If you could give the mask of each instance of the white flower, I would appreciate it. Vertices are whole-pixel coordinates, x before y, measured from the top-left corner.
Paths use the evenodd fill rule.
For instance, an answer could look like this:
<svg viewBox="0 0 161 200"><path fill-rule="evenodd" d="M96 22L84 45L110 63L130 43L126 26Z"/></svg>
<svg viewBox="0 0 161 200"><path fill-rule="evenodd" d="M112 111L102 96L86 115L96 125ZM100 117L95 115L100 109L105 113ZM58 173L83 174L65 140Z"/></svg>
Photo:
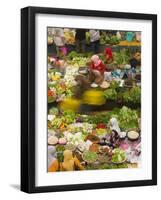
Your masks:
<svg viewBox="0 0 161 200"><path fill-rule="evenodd" d="M62 74L59 72L55 72L55 75L61 76Z"/></svg>
<svg viewBox="0 0 161 200"><path fill-rule="evenodd" d="M78 132L74 135L75 139L81 139L82 137L82 133L80 132Z"/></svg>
<svg viewBox="0 0 161 200"><path fill-rule="evenodd" d="M54 115L48 115L48 120L51 121L57 116Z"/></svg>
<svg viewBox="0 0 161 200"><path fill-rule="evenodd" d="M67 141L71 141L73 138L73 134L69 132L64 132L64 135L67 140Z"/></svg>

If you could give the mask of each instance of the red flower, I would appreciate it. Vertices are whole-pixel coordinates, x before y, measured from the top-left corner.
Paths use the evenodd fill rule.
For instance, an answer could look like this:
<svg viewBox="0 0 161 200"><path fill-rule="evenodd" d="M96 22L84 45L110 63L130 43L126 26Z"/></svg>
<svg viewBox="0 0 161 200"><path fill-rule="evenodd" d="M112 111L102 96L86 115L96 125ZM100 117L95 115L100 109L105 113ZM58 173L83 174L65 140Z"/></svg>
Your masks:
<svg viewBox="0 0 161 200"><path fill-rule="evenodd" d="M106 129L106 124L102 123L98 123L100 124L97 124L97 128L100 129L100 128L105 129Z"/></svg>

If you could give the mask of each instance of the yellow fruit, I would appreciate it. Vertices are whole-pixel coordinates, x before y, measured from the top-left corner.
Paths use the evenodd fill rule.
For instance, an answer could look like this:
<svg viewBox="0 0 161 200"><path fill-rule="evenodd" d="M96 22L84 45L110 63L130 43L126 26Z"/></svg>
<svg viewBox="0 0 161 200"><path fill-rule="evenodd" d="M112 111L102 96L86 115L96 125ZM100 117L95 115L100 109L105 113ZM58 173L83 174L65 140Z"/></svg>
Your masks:
<svg viewBox="0 0 161 200"><path fill-rule="evenodd" d="M58 160L54 160L51 164L48 169L48 172L53 172L58 171L59 167L59 163Z"/></svg>
<svg viewBox="0 0 161 200"><path fill-rule="evenodd" d="M56 75L53 75L52 78L53 81L56 81L60 79L60 76Z"/></svg>

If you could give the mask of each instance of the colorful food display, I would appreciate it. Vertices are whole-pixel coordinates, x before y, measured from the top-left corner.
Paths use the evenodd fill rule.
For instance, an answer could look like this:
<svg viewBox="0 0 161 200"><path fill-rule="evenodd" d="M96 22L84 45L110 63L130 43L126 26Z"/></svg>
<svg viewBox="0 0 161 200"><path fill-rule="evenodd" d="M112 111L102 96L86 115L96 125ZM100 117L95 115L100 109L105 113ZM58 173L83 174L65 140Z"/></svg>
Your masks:
<svg viewBox="0 0 161 200"><path fill-rule="evenodd" d="M62 35L67 54L62 54L57 50L61 50L54 41L54 35L48 35L48 82L47 86L48 106L48 116L47 120L48 128L48 172L70 171L81 170L92 170L117 169L135 167L140 167L141 161L141 40L138 41L137 36L138 32L114 31L100 31L99 48L99 52L95 53L91 39L90 31L86 29L85 38L85 51L79 52L77 46L77 29L64 29L64 38ZM53 48L51 52L50 48L52 44Z"/></svg>

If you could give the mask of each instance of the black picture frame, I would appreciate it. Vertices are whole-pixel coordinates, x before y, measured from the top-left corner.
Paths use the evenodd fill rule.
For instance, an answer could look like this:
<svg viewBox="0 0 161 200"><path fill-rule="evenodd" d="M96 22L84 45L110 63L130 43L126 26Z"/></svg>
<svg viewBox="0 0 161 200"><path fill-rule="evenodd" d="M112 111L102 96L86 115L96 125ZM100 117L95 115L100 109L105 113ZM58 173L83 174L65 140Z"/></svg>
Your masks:
<svg viewBox="0 0 161 200"><path fill-rule="evenodd" d="M21 8L21 190L28 193L47 192L53 192L73 190L97 189L106 188L128 187L135 186L140 186L157 185L157 15L151 14L128 13L103 11L89 10L62 9L58 8L31 7ZM36 92L35 83L35 14L58 14L63 15L84 16L99 17L118 18L129 19L148 20L152 20L152 179L148 180L128 181L104 183L97 183L81 184L71 185L49 186L36 187L35 184L35 117L35 90Z"/></svg>

